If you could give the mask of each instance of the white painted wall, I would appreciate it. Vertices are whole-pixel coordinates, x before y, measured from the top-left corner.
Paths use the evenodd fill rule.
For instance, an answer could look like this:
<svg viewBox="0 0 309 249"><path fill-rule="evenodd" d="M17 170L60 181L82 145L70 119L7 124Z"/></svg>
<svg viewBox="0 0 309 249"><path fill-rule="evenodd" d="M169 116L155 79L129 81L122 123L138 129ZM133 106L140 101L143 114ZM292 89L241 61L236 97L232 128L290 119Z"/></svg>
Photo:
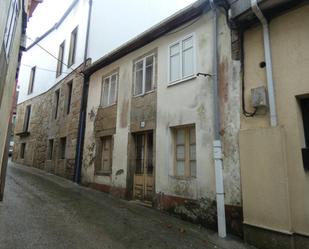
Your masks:
<svg viewBox="0 0 309 249"><path fill-rule="evenodd" d="M178 196L180 189L184 191L180 196L195 199L206 197L215 199L215 177L212 151L213 133L213 94L211 78L197 77L192 79L172 86L168 86L168 45L191 33L195 33L196 59L196 72L212 73L212 23L211 14L205 14L194 24L177 32L173 31L137 50L93 74L90 80L86 126L84 156L82 175L83 181L125 187L126 183L127 153L130 111L126 112L127 126L123 127L120 121L124 112L130 109L132 92L133 78L132 74L133 60L157 47L158 54L157 105L156 152L155 176L156 192L163 192L168 195ZM114 144L112 174L112 178L94 175L94 166L92 158L95 154L89 153L91 147L95 144L94 135L94 118L90 118L91 111L96 112L100 104L100 99L102 76L119 67L119 80L117 106L117 123ZM197 163L197 177L184 180L180 180L174 177L173 168L173 148L171 127L195 123L196 129ZM225 178L230 180L225 186L227 194L226 198L227 204L239 204L241 199L239 176L239 162L236 158L234 161L228 161L225 165ZM220 55L224 58L231 58L229 34L222 15L220 24L222 33L220 38L225 47L221 49ZM234 120L230 116L238 117L239 107L235 105L236 111L228 114L228 120ZM228 134L236 141L239 127L237 127ZM124 169L125 173L119 178L114 174L120 169ZM232 67L229 63L228 75L232 71ZM236 147L232 153L239 155ZM236 92L239 89L231 84ZM227 190L233 188L233 193ZM231 79L227 79L229 83Z"/></svg>
<svg viewBox="0 0 309 249"><path fill-rule="evenodd" d="M93 0L93 8L90 31L89 54L93 61L95 61L101 57L144 31L183 8L196 0L128 0L115 0L111 1L107 0Z"/></svg>
<svg viewBox="0 0 309 249"><path fill-rule="evenodd" d="M88 0L80 0L74 9L70 13L60 26L55 30L51 32L48 36L41 40L38 44L47 50L58 59L59 46L65 39L65 44L64 63L67 64L70 44L70 39L71 33L76 26L78 26L77 48L76 51L75 63L69 68L63 64L63 72L61 76L56 78L57 60L45 51L36 45L31 48L26 52L23 53L18 81L19 89L19 95L18 104L28 99L36 96L46 91L62 79L75 68L83 62L85 43L87 25L88 7ZM34 83L33 94L28 95L28 89L31 67L37 66L37 68Z"/></svg>
<svg viewBox="0 0 309 249"><path fill-rule="evenodd" d="M116 48L175 12L193 2L195 0L128 0L93 0L92 15L90 27L88 57L95 61ZM28 99L36 96L46 91L63 78L66 74L72 71L64 66L64 72L62 77L55 78L56 73L38 69L41 68L56 71L57 61L38 46L35 46L28 51L23 53L23 57L18 82L20 91L18 104ZM85 41L88 12L88 0L80 0L78 4L58 29L54 31L38 43L45 48L55 56L58 57L58 52L59 46L64 39L66 40L64 62L67 64L70 35L71 31L79 24L78 39L78 45L76 63L71 67L74 68L82 63L84 52ZM31 67L37 65L37 69L33 93L27 96ZM164 3L164 8L161 7ZM45 29L42 34L46 31Z"/></svg>

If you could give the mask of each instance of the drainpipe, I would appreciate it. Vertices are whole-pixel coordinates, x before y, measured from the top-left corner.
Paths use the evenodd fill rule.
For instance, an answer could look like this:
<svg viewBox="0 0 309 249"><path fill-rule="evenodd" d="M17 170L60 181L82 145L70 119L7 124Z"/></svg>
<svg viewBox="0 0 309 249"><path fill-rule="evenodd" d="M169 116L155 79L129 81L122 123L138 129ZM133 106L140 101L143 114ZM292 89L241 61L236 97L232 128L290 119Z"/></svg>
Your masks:
<svg viewBox="0 0 309 249"><path fill-rule="evenodd" d="M276 127L277 125L277 120L276 105L275 94L273 78L272 67L271 50L270 41L270 37L268 23L261 10L258 5L257 0L251 0L251 6L252 10L261 23L263 28L264 51L265 56L266 68L267 81L268 95L269 102L270 118L270 123L272 127Z"/></svg>
<svg viewBox="0 0 309 249"><path fill-rule="evenodd" d="M79 183L80 183L81 175L81 171L83 156L84 135L85 131L85 123L86 119L87 103L88 96L89 82L89 77L84 75L84 79L83 84L82 91L81 106L79 120L78 133L76 149L75 164L74 178L74 182ZM90 25L92 10L92 0L89 0L89 4L88 17L87 24L86 37L84 55L84 68L86 65L88 54L89 35L90 29Z"/></svg>
<svg viewBox="0 0 309 249"><path fill-rule="evenodd" d="M210 3L213 15L213 80L214 118L214 130L213 153L215 165L216 190L217 212L218 234L220 238L226 237L226 227L225 212L224 195L223 172L223 166L222 149L220 133L220 123L219 92L218 83L219 85L218 76L218 12L214 0L210 0Z"/></svg>

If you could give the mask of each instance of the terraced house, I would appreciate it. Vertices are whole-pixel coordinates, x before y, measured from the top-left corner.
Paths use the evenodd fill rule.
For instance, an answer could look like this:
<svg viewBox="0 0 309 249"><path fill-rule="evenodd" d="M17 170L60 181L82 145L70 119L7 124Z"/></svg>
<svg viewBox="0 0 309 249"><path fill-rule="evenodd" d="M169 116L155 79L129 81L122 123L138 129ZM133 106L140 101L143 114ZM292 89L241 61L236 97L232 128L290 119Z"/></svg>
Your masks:
<svg viewBox="0 0 309 249"><path fill-rule="evenodd" d="M217 227L217 206L220 220L226 218L229 231L242 235L242 217L239 156L238 151L238 136L240 113L240 87L239 80L240 62L232 59L232 51L230 30L226 21L224 10L214 12L209 1L199 1L165 20L88 66L84 71L89 86L85 126L83 161L81 169L81 183L124 198L140 200L162 209L173 211L194 221ZM223 172L220 164L216 170L213 155L214 140L220 145L215 134L215 123L223 145ZM220 79L221 88L215 91L213 85L215 78ZM214 114L215 106L220 106L219 115ZM225 192L222 204L217 202ZM220 186L224 181L224 191ZM218 71L214 65L218 63ZM217 95L225 96L219 99Z"/></svg>
<svg viewBox="0 0 309 249"><path fill-rule="evenodd" d="M5 181L8 153L8 147L11 136L11 132L12 106L15 93L16 81L21 56L21 52L24 48L24 37L28 19L30 18L38 3L42 2L42 0L32 0L28 1L12 0L6 0L0 2L0 67L0 140L0 199L2 201Z"/></svg>
<svg viewBox="0 0 309 249"><path fill-rule="evenodd" d="M109 8L103 8L105 1L78 0L74 2L57 24L29 46L23 60L30 67L22 67L19 78L21 86L15 133L14 161L37 167L115 196L171 212L188 220L218 229L219 236L225 237L227 232L243 237L246 241L261 248L308 248L309 225L308 168L308 103L309 85L306 75L308 64L308 1L277 0L198 1L154 25L132 18L131 33L122 27L116 16L112 27L98 22L117 6L117 1L108 4ZM136 1L129 2L137 7L131 14L138 18L140 9ZM56 54L57 60L44 52L42 48ZM121 15L129 18L125 12L123 6L119 10Z"/></svg>

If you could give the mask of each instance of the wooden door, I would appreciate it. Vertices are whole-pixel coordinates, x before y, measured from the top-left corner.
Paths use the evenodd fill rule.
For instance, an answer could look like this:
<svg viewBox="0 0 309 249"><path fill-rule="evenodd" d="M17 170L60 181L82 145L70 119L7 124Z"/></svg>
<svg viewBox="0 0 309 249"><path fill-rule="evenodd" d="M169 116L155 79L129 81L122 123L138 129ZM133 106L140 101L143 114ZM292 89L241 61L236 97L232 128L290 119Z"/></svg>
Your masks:
<svg viewBox="0 0 309 249"><path fill-rule="evenodd" d="M135 199L145 200L148 201L152 201L154 193L154 173L153 152L154 148L153 141L153 132L144 133L135 135L135 171L134 178L133 195Z"/></svg>

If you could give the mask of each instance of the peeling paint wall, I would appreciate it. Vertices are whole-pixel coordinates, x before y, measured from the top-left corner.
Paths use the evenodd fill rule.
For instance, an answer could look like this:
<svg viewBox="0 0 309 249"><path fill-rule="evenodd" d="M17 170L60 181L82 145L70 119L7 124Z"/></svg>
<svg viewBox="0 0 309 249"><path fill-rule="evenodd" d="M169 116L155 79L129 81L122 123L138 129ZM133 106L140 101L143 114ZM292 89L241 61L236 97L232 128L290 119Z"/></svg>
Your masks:
<svg viewBox="0 0 309 249"><path fill-rule="evenodd" d="M211 12L203 15L191 25L181 27L135 51L93 74L90 79L85 141L83 172L82 177L83 181L90 183L99 183L122 187L130 191L133 184L125 178L132 178L130 154L132 154L134 142L130 133L143 130L139 126L142 119L146 120L145 130L155 129L155 186L157 195L154 201L159 208L173 207L175 212L186 209L185 201L194 202L195 207L206 205L214 216L216 207L212 204L215 199L215 177L213 157L213 91L211 78L195 77L174 85L168 85L168 46L185 36L193 33L195 38L196 58L196 72L212 73L212 19ZM220 78L221 130L223 144L224 162L225 199L229 224L235 227L233 219L237 219L238 229L242 223L240 173L238 143L238 134L240 123L240 79L240 62L232 60L231 33L225 22L225 17L221 14L220 19L219 45L220 65ZM94 175L94 166L92 160L95 149L89 150L95 144L94 129L94 122L100 103L100 99L102 76L114 70L119 68L116 132L114 136L113 173L108 181ZM197 177L184 178L180 179L174 175L174 147L171 127L195 124L196 131ZM154 93L146 95L142 98L132 98L133 70L133 60L155 49L157 53L157 87ZM122 174L117 177L116 173L123 169Z"/></svg>
<svg viewBox="0 0 309 249"><path fill-rule="evenodd" d="M264 159L251 152L261 166L254 175L254 181L247 181L243 188L254 191L246 192L246 199L244 199L245 220L250 224L265 227L271 230L293 232L309 236L309 173L304 169L301 151L305 144L303 124L298 97L303 96L308 96L309 92L308 70L309 66L309 35L308 31L309 21L309 6L305 5L289 11L280 16L274 18L270 21L269 25L275 96L277 105L278 127L272 128L269 124L269 112L260 112L252 118L241 117L241 131L244 143L241 148L241 152L252 145L270 149L261 155ZM244 34L244 49L245 61L244 65L245 79L245 99L248 110L252 110L250 89L267 85L266 68L260 68L259 63L265 60L264 55L262 26L258 25L250 28ZM265 139L254 145L258 140L252 142L249 138L253 135L260 137L265 133L275 136L281 128L283 130L276 139L283 142L277 143L276 148L273 144L274 139ZM260 182L271 192L265 191L261 194L255 192L255 188ZM242 171L250 172L248 176L252 176L250 169L252 165L241 163ZM254 213L254 208L263 209L269 207L262 213ZM285 199L283 208L279 201L274 201L273 195L280 200ZM276 153L280 145L287 144L280 153ZM242 159L253 159L241 153ZM283 226L281 217L285 217L287 221ZM283 157L286 164L281 163ZM288 217L286 209L288 209L290 217ZM267 165L273 165L270 169ZM276 176L276 182L272 178Z"/></svg>

